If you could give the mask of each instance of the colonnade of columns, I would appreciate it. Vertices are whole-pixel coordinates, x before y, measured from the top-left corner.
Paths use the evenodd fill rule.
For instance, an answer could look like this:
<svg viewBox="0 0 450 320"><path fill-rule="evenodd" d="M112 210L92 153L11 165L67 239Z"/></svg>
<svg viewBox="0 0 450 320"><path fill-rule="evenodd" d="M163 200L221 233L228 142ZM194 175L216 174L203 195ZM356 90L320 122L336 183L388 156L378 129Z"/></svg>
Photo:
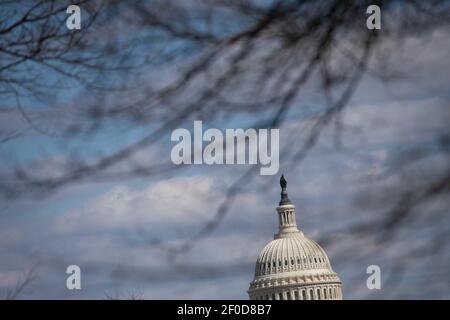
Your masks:
<svg viewBox="0 0 450 320"><path fill-rule="evenodd" d="M337 286L320 286L318 287L309 287L294 289L284 290L279 292L271 293L255 293L252 297L253 300L338 300L342 299L341 287Z"/></svg>

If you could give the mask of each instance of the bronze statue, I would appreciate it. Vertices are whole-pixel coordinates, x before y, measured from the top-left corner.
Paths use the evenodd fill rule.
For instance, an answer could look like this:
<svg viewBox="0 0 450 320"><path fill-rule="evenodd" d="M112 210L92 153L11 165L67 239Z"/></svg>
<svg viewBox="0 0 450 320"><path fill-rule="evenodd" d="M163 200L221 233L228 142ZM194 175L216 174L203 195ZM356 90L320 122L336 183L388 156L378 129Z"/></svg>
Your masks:
<svg viewBox="0 0 450 320"><path fill-rule="evenodd" d="M283 174L280 179L280 185L282 189L286 189L287 185L287 181L285 179Z"/></svg>
<svg viewBox="0 0 450 320"><path fill-rule="evenodd" d="M290 199L289 201L288 195L286 190L287 186L287 182L283 174L280 179L281 193L281 199L279 203L279 205L291 204Z"/></svg>

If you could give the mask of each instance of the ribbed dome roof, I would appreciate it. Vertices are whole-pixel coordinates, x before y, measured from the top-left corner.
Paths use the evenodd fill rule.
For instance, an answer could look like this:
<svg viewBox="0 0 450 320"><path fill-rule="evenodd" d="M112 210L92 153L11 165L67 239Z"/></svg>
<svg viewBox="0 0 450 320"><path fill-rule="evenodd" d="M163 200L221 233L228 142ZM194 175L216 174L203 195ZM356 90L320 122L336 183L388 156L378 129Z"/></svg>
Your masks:
<svg viewBox="0 0 450 320"><path fill-rule="evenodd" d="M255 276L263 276L294 271L303 271L310 270L332 272L329 260L324 250L314 241L304 236L302 232L298 232L285 237L277 238L268 243L262 250L257 260L256 265Z"/></svg>

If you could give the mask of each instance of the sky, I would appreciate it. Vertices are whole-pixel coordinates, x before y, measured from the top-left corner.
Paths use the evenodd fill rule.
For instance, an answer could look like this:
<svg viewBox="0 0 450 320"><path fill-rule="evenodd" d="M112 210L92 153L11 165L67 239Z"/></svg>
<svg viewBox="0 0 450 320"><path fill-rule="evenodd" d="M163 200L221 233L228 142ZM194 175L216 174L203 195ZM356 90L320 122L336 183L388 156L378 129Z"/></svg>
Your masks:
<svg viewBox="0 0 450 320"><path fill-rule="evenodd" d="M400 156L417 148L433 148L437 132L449 132L450 107L448 60L450 40L446 29L437 29L422 37L411 37L389 54L389 65L405 77L384 82L369 74L364 76L341 118L347 129L342 135L344 150L336 149L331 128L326 128L318 143L299 166L281 167L278 174L271 176L258 175L238 194L219 226L211 233L195 241L192 248L173 257L169 248L180 246L206 223L214 219L217 209L226 198L226 189L250 167L243 165L218 166L196 165L167 175L138 179L74 184L52 193L18 199L0 204L0 296L15 285L23 272L35 266L37 278L19 296L26 299L103 299L108 296L125 297L132 292L140 292L147 299L247 299L246 291L254 274L254 264L260 251L277 231L276 207L279 200L279 177L283 172L288 182L289 197L296 207L298 227L309 237L322 244L343 283L343 294L345 299L450 299L448 268L450 264L450 252L444 250L437 255L405 255L431 241L434 233L449 232L448 218L429 223L422 217L406 228L401 228L388 245L381 244L376 232L363 236L352 233L348 226L360 222L375 223L384 214L379 205L385 195L381 192L366 205L362 204L360 197L376 190L390 191L402 178L397 176L381 179ZM53 175L59 161L64 162L65 154L53 146L65 143L57 138L30 134L0 147L4 159L18 157L22 162L45 150L49 155L38 166L41 175ZM142 130L119 126L101 129L100 137L83 152L109 151L140 136ZM312 116L306 113L289 117L280 129L280 141L284 146L296 145L304 139L302 132L311 124ZM170 159L171 141L166 136L155 149L142 151L137 157L144 162L158 156ZM406 170L425 168L445 168L449 163L448 154L436 153ZM81 267L81 290L66 290L66 267L74 264ZM382 274L382 290L367 290L367 266L380 265ZM432 201L419 209L433 217L433 212L448 214L449 196ZM315 108L320 108L320 99L312 83L300 98ZM249 120L244 117L214 124L221 129L237 127ZM14 121L21 121L17 115L12 115L13 120L2 118L0 123L14 127Z"/></svg>

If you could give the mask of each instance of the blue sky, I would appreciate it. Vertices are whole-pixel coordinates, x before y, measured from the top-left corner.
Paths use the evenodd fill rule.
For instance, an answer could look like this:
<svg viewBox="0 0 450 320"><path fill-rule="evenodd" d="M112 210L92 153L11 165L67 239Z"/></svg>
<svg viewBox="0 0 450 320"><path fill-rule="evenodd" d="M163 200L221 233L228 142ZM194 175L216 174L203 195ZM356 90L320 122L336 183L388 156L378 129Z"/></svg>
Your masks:
<svg viewBox="0 0 450 320"><path fill-rule="evenodd" d="M348 129L343 134L344 151L335 148L332 128L326 128L318 143L300 166L284 166L276 176L256 176L242 191L217 229L197 241L192 249L171 260L165 248L180 245L213 217L220 203L226 199L226 189L249 167L245 166L192 166L161 176L105 182L82 183L68 186L54 193L10 201L0 205L0 294L13 286L22 272L36 264L38 277L22 294L21 298L40 299L56 298L67 299L81 298L102 299L106 294L126 296L128 292L138 290L148 299L247 299L246 291L253 276L254 263L259 252L273 236L277 227L276 206L279 199L279 175L283 172L287 178L289 196L296 206L298 224L307 236L319 241L329 236L332 240L323 245L334 269L342 278L344 297L351 299L378 298L450 298L448 270L450 255L447 251L437 256L405 256L406 252L417 249L432 239L431 234L448 231L449 223L445 220L429 224L422 222L400 230L388 246L380 244L377 233L363 236L345 232L346 227L357 221L375 221L385 213L378 205L361 205L358 201L360 195L394 187L403 177L393 177L379 181L399 156L417 148L434 148L436 133L448 132L450 120L448 56L450 40L446 29L436 29L426 37L411 37L389 55L389 65L405 77L384 83L369 74L364 77L341 119ZM33 163L42 175L57 174L59 164L64 163L70 149L65 138L58 135L43 135L30 133L0 146L0 153L5 162L16 159L25 164ZM98 137L73 141L79 156L91 157L98 154L109 153L141 137L148 128L144 126L134 127L125 122L116 121L98 132ZM306 112L292 113L280 129L280 143L288 149L302 142L315 114L322 110L323 100L313 82L307 85L297 104L309 105ZM158 144L137 154L136 161L150 162L155 158L170 160L171 137L165 136ZM65 286L65 268L71 264L80 265L82 272L82 291L68 291ZM381 265L383 288L377 292L366 289L366 267L372 264ZM448 154L436 152L422 162L415 163L411 169L445 168L448 164ZM233 128L246 127L252 120L252 116L240 116L226 121L204 122L204 127ZM448 198L438 199L421 208L423 215L449 211ZM8 117L0 117L3 129L24 121L12 110ZM36 123L47 125L49 121L36 114ZM67 98L67 92L61 90L60 102ZM382 193L372 201L383 202ZM186 129L192 129L192 122L186 122Z"/></svg>

